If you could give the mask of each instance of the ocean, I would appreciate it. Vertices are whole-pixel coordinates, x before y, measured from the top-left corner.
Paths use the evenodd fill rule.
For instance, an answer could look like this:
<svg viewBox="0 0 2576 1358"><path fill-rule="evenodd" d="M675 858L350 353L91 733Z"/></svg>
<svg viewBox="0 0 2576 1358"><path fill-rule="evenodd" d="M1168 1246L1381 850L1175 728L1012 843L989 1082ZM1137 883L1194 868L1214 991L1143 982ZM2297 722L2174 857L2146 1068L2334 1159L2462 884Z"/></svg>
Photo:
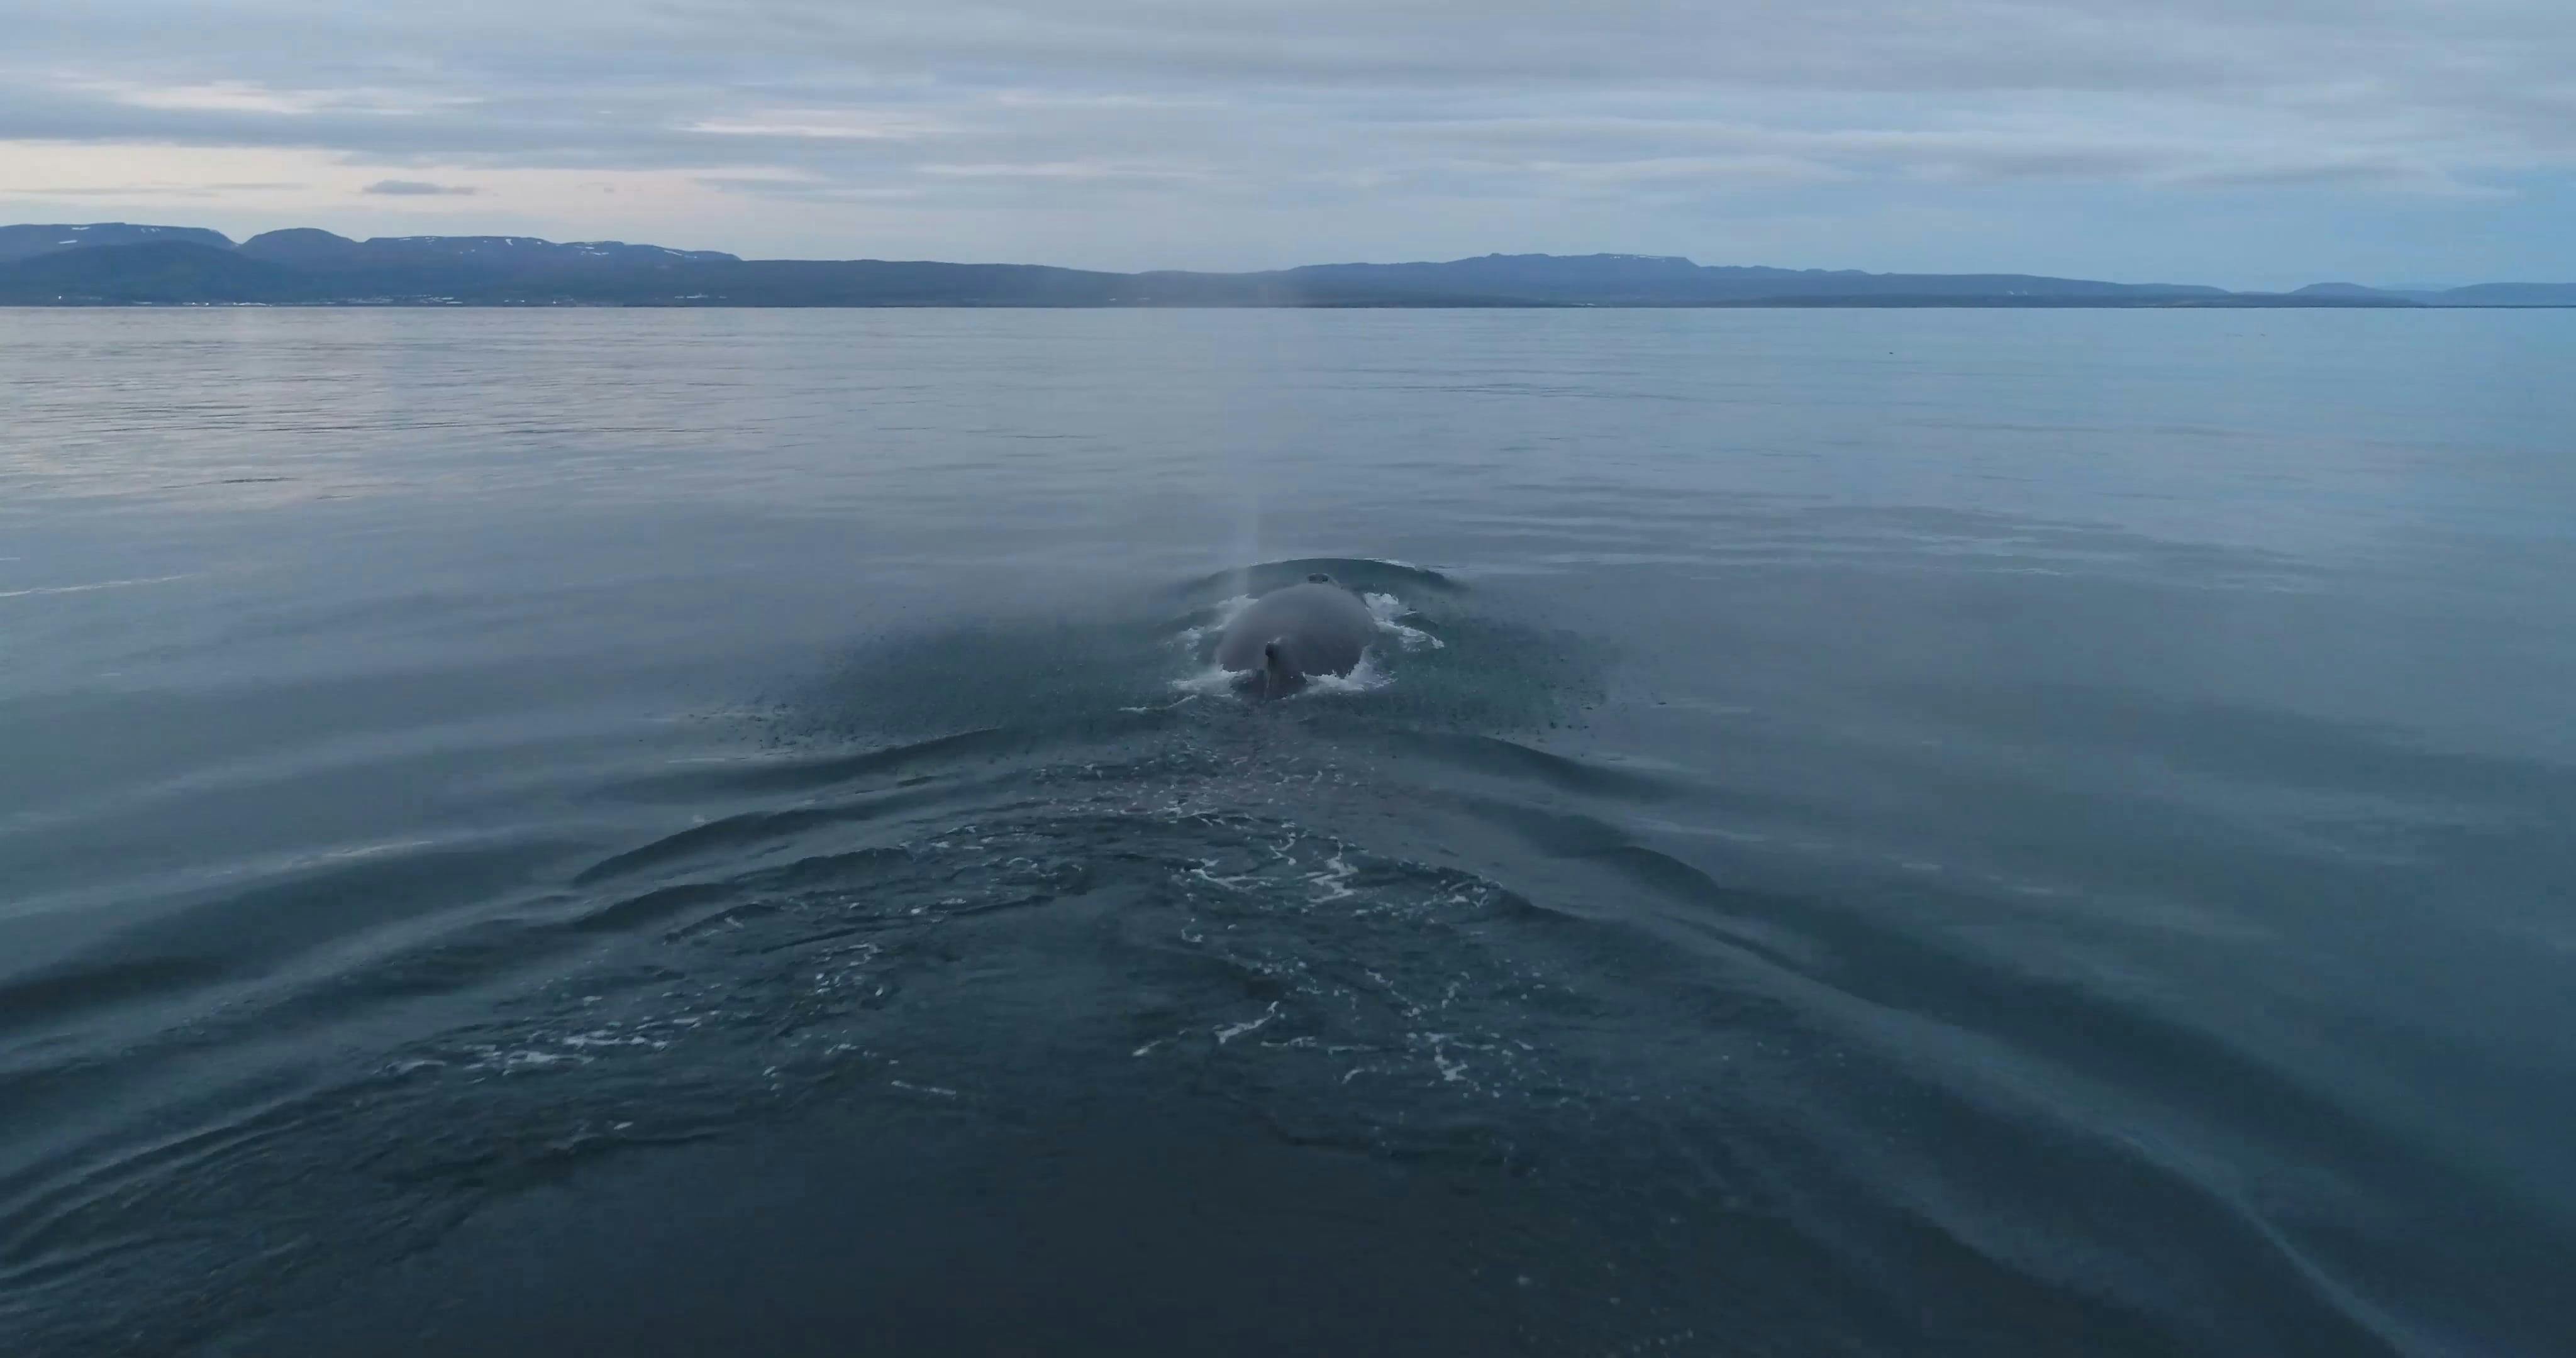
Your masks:
<svg viewBox="0 0 2576 1358"><path fill-rule="evenodd" d="M2546 1355L2576 1350L2576 345L2576 311L564 311L0 310L0 1350L17 1355L1136 1353ZM1381 640L1355 678L1263 704L1210 680L1211 633L1246 596L1314 572L1369 595Z"/></svg>

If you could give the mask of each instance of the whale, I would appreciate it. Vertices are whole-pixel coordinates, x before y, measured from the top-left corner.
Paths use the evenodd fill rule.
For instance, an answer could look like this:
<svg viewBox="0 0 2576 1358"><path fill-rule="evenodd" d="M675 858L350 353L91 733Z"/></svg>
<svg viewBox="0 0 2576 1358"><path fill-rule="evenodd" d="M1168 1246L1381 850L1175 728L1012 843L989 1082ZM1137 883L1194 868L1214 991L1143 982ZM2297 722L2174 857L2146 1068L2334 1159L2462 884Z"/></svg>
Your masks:
<svg viewBox="0 0 2576 1358"><path fill-rule="evenodd" d="M1377 619L1359 595L1320 573L1256 598L1231 620L1222 631L1215 652L1215 664L1234 675L1238 686L1263 697L1280 697L1301 689L1316 675L1349 675L1379 632Z"/></svg>

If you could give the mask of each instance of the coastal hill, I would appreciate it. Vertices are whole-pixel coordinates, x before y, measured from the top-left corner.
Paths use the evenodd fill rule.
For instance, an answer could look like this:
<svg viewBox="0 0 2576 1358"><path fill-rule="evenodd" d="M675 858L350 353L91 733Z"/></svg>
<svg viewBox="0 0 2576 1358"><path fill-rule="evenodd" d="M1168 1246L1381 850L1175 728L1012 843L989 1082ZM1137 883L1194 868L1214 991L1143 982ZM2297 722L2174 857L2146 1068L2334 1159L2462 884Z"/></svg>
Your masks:
<svg viewBox="0 0 2576 1358"><path fill-rule="evenodd" d="M2437 290L2370 287L2348 283L2311 284L2290 295L2356 302L2401 301L2433 306L2542 307L2576 306L2576 284L2500 282Z"/></svg>
<svg viewBox="0 0 2576 1358"><path fill-rule="evenodd" d="M0 226L0 263L72 248L109 246L168 241L184 241L221 249L232 249L232 242L220 233L202 228L102 223L76 225L22 225Z"/></svg>
<svg viewBox="0 0 2576 1358"><path fill-rule="evenodd" d="M2205 285L2109 282L2013 274L1900 274L1704 265L1672 256L1500 254L1442 262L1325 264L1250 273L1149 272L1129 274L1028 265L869 260L746 260L730 254L609 241L558 243L522 236L414 236L355 240L308 227L274 231L238 243L204 228L97 223L0 227L0 305L218 304L390 305L1259 307L1584 306L2371 307L2576 305L2576 284L2485 284L2442 292L2402 291L2331 282L2281 294L2233 292Z"/></svg>

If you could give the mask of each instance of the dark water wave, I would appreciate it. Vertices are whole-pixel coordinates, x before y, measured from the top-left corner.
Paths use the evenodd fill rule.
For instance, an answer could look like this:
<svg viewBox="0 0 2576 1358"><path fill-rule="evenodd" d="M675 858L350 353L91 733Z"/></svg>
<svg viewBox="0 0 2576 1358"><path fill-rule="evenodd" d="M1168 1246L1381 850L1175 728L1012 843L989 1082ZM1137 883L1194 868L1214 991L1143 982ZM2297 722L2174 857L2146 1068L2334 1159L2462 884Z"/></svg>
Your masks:
<svg viewBox="0 0 2576 1358"><path fill-rule="evenodd" d="M1261 594L1323 573L1356 590L1397 592L1419 600L1453 597L1466 592L1464 585L1443 572L1417 564L1362 558L1312 557L1258 563L1235 570L1208 573L1180 583L1171 590L1176 598L1201 602L1228 594Z"/></svg>
<svg viewBox="0 0 2576 1358"><path fill-rule="evenodd" d="M718 760L615 771L586 792L589 817L620 832L406 845L210 890L0 987L0 1096L17 1128L0 1198L0 1315L28 1353L289 1351L363 1279L431 1261L475 1215L620 1159L819 1119L884 1131L913 1116L971 1129L1037 1126L1108 1089L1153 1106L1219 1107L1286 1146L1404 1166L1480 1195L1582 1205L1548 1236L1485 1242L1526 1352L1578 1352L1755 1352L2446 1353L2473 1300L2530 1284L2565 1232L2498 1181L2463 1191L2436 1148L2170 996L1983 947L1962 889L1861 865L1787 884L1748 857L1653 828L1728 800L1704 775L1548 749L1543 735L1598 701L1610 657L1597 643L1480 610L1477 591L1423 569L1335 559L1256 567L1251 587L1318 569L1399 598L1438 647L1392 648L1385 687L1259 706L1177 687L1198 662L1186 638L1247 575L1195 579L1130 615L883 634L771 712ZM2407 1236L2432 1227L2473 1243L2393 1287ZM2454 1219L2398 1222L2370 1206L2396 1186Z"/></svg>

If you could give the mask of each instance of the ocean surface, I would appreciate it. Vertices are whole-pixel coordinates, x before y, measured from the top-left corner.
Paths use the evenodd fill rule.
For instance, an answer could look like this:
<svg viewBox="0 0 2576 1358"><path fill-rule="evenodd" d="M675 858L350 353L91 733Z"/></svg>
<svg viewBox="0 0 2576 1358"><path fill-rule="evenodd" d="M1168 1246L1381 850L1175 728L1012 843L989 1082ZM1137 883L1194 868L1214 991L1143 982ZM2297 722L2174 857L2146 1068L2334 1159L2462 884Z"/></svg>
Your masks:
<svg viewBox="0 0 2576 1358"><path fill-rule="evenodd" d="M2576 311L649 312L3 310L0 326L0 1352L17 1355L1140 1353L2562 1355L2576 1342ZM1246 595L1315 570L1373 595L1382 641L1356 680L1261 705L1208 681L1210 630Z"/></svg>

